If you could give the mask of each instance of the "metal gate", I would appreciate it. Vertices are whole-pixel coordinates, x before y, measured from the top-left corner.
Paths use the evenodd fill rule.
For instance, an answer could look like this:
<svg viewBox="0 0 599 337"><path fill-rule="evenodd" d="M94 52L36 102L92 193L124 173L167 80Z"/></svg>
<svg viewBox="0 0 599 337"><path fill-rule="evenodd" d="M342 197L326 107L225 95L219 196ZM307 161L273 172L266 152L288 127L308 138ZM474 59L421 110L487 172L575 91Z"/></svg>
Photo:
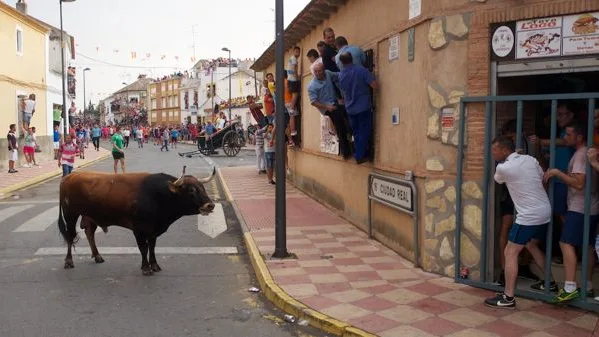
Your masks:
<svg viewBox="0 0 599 337"><path fill-rule="evenodd" d="M463 97L460 102L459 132L457 165L456 194L455 266L455 282L495 291L500 291L504 289L488 280L488 259L489 227L495 220L490 218L490 185L494 168L490 151L492 138L494 134L495 103L502 102L516 102L517 141L516 148L521 146L523 122L523 102L540 101L551 101L550 151L549 168L555 168L555 162L558 101L584 100L588 103L587 134L587 147L593 147L594 116L595 102L599 97L599 93L579 93L574 94L536 95ZM485 104L484 117L485 124L484 139L484 157L482 183L482 217L480 263L480 281L460 278L461 258L461 236L463 229L463 194L462 190L464 167L466 119L468 105L474 103ZM516 296L548 301L554 296L549 292L553 234L553 216L547 231L545 257L545 291L541 292L525 289L516 289ZM569 304L586 309L599 312L599 303L587 298L584 291L587 286L587 269L588 253L589 245L583 243L582 252L581 277L580 277L583 296ZM590 223L591 174L588 174L592 169L587 161L586 168L584 233L583 242L589 242L589 236L596 233L589 233ZM551 180L548 191L552 209L554 204L553 192L555 179Z"/></svg>

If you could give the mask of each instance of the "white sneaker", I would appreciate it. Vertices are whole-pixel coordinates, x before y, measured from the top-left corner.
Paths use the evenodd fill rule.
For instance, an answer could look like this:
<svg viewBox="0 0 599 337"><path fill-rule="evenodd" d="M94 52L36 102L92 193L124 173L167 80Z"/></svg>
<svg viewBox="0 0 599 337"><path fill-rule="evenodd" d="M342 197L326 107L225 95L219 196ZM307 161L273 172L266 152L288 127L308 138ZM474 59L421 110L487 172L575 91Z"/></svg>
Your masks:
<svg viewBox="0 0 599 337"><path fill-rule="evenodd" d="M31 168L31 165L29 164L24 164L23 167L26 168Z"/></svg>

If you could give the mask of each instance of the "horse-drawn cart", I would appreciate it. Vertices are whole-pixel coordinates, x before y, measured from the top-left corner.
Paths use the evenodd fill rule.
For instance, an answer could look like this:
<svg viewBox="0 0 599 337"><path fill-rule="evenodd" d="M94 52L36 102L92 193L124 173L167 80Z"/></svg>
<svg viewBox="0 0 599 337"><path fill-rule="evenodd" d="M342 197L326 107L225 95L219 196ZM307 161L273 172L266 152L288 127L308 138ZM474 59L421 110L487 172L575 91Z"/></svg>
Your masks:
<svg viewBox="0 0 599 337"><path fill-rule="evenodd" d="M194 156L198 156L201 154L208 156L219 153L214 150L221 148L226 155L230 157L236 156L240 151L243 144L242 137L237 133L236 128L237 121L227 124L223 129L219 130L211 136L203 135L198 136L197 141L198 150L184 153L179 153L180 156L184 156L190 158Z"/></svg>

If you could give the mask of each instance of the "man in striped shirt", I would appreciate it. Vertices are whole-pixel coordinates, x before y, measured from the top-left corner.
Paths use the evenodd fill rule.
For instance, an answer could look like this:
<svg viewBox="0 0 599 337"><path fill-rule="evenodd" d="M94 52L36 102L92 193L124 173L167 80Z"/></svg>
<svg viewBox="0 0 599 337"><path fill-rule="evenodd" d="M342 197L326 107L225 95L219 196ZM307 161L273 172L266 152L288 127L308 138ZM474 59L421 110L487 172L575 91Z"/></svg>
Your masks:
<svg viewBox="0 0 599 337"><path fill-rule="evenodd" d="M265 161L264 140L264 133L268 126L256 130L255 135L255 149L257 160L257 168L258 174L262 174L266 173Z"/></svg>
<svg viewBox="0 0 599 337"><path fill-rule="evenodd" d="M79 149L73 141L72 135L67 134L65 137L65 142L60 147L58 153L58 168L62 167L63 173L63 177L71 173L73 169L75 158L79 151Z"/></svg>

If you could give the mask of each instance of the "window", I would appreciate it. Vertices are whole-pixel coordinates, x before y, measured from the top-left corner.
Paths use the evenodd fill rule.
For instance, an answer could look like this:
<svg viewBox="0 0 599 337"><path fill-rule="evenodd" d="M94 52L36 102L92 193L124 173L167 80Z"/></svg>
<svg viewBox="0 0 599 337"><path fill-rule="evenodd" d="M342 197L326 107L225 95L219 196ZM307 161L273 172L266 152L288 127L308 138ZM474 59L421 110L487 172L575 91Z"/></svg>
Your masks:
<svg viewBox="0 0 599 337"><path fill-rule="evenodd" d="M161 90L162 92L166 91L166 83L162 83L161 86Z"/></svg>
<svg viewBox="0 0 599 337"><path fill-rule="evenodd" d="M151 95L155 95L156 93L156 87L151 87L150 92L151 90Z"/></svg>
<svg viewBox="0 0 599 337"><path fill-rule="evenodd" d="M23 32L22 28L18 27L16 29L16 51L18 55L23 55Z"/></svg>
<svg viewBox="0 0 599 337"><path fill-rule="evenodd" d="M167 104L166 102L166 98L164 96L161 100L161 108L165 108Z"/></svg>
<svg viewBox="0 0 599 337"><path fill-rule="evenodd" d="M168 88L169 91L172 91L173 89L173 83L169 83Z"/></svg>
<svg viewBox="0 0 599 337"><path fill-rule="evenodd" d="M175 82L173 85L174 90L178 89L178 83Z"/></svg>
<svg viewBox="0 0 599 337"><path fill-rule="evenodd" d="M151 102L151 107L152 109L156 109L157 104L157 100L156 99L152 99Z"/></svg>

